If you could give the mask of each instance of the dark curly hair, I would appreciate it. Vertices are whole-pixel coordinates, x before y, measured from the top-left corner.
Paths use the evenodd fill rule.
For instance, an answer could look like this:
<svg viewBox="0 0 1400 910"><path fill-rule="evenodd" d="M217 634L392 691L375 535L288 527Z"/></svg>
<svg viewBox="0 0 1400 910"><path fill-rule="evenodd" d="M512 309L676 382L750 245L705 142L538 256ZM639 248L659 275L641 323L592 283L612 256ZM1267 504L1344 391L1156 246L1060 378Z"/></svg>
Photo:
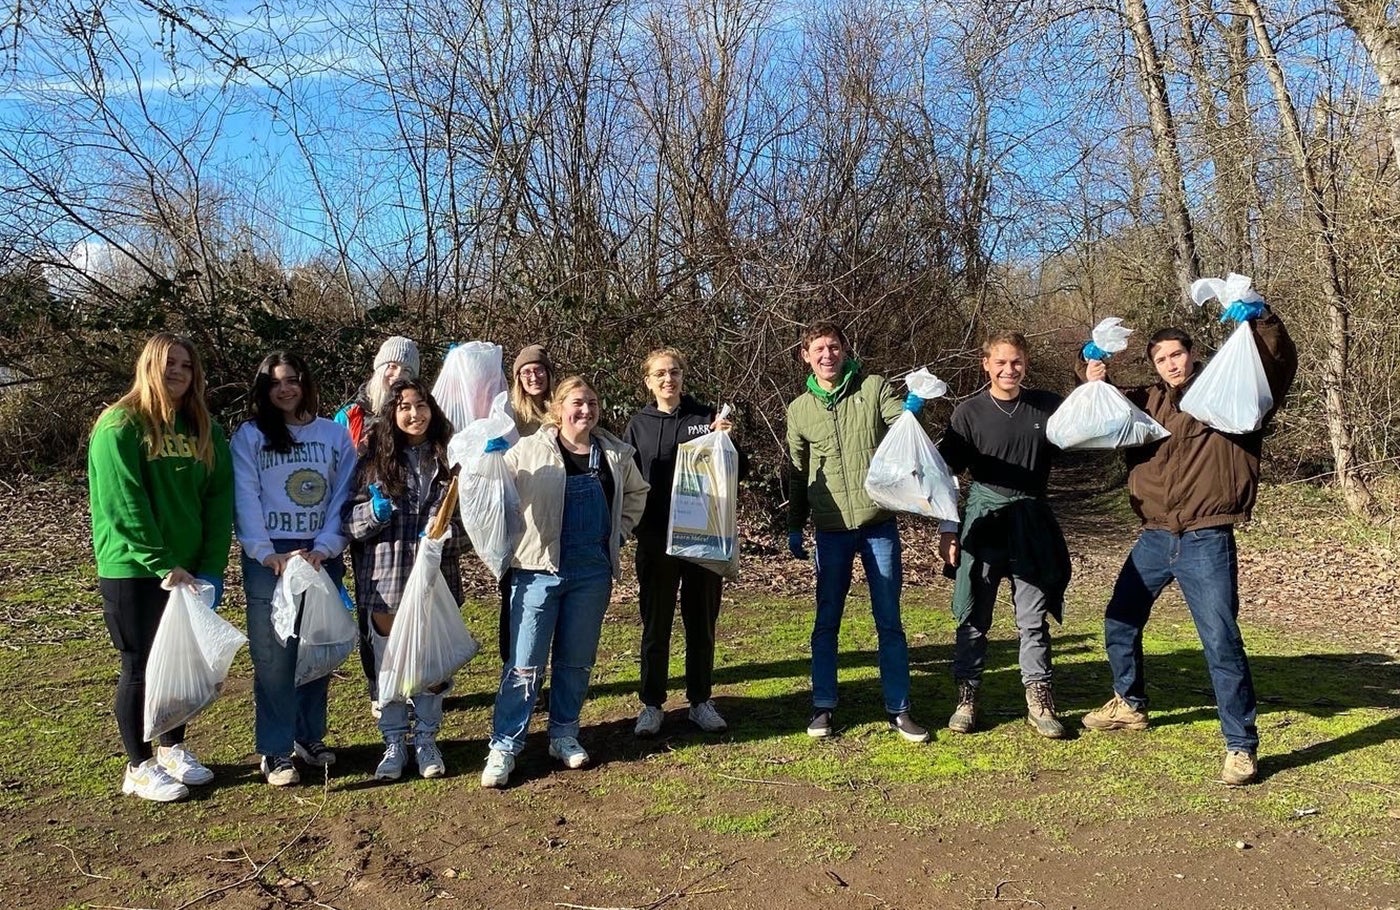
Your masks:
<svg viewBox="0 0 1400 910"><path fill-rule="evenodd" d="M395 418L397 409L405 391L415 391L429 406L432 414L426 434L426 441L442 470L447 471L447 446L452 434L451 424L426 385L420 379L399 379L390 386L384 402L362 444L358 469L357 484L362 487L370 483L378 483L390 498L402 497L406 488L402 453L408 446L407 436L399 427Z"/></svg>

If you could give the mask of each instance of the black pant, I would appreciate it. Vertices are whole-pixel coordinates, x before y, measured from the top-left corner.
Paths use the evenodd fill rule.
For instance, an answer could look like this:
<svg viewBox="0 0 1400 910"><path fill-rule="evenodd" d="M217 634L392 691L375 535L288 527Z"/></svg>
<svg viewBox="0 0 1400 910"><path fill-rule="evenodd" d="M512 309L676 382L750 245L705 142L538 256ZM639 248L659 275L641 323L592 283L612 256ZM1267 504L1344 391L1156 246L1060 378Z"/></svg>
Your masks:
<svg viewBox="0 0 1400 910"><path fill-rule="evenodd" d="M499 581L500 605L500 613L498 639L501 659L503 664L507 664L511 656L510 625L510 610L512 570L508 567Z"/></svg>
<svg viewBox="0 0 1400 910"><path fill-rule="evenodd" d="M99 589L103 599L104 620L112 642L121 657L121 668L116 692L115 713L124 748L131 764L137 765L152 757L151 744L144 738L145 714L145 669L155 635L169 595L155 578L121 579L99 578ZM158 739L163 746L170 746L184 741L186 727L182 725L161 735Z"/></svg>
<svg viewBox="0 0 1400 910"><path fill-rule="evenodd" d="M679 588L680 611L686 638L685 675L688 701L693 705L709 700L712 690L715 632L720 606L722 583L721 577L702 566L665 554L665 541L648 541L638 537L636 553L636 568L639 585L639 606L643 629L641 651L640 698L645 705L661 707L666 701L671 638Z"/></svg>

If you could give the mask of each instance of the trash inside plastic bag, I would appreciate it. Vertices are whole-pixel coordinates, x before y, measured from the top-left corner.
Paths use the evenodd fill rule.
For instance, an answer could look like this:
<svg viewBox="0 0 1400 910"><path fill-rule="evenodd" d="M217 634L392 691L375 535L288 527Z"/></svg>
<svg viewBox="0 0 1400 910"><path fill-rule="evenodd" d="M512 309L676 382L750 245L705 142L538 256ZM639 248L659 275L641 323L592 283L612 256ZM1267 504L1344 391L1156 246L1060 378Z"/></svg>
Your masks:
<svg viewBox="0 0 1400 910"><path fill-rule="evenodd" d="M469 423L451 438L448 448L449 462L462 468L458 474L460 514L475 553L499 581L508 569L516 547L524 533L524 524L517 489L506 465L504 451L486 452L487 443L492 439L508 436L515 428L507 391L497 395L487 416Z"/></svg>
<svg viewBox="0 0 1400 910"><path fill-rule="evenodd" d="M954 521L958 519L958 489L956 481L914 412L905 409L893 423L873 456L864 484L865 491L877 505L890 510ZM948 391L945 383L922 369L906 377L906 383L914 394L926 399L941 397Z"/></svg>
<svg viewBox="0 0 1400 910"><path fill-rule="evenodd" d="M1218 431L1234 434L1250 433L1262 427L1274 403L1252 328L1247 322L1242 322L1205 366L1181 398L1180 409ZM1263 299L1250 288L1251 281L1248 277L1232 273L1223 280L1208 278L1193 282L1191 289L1192 299L1199 305L1214 297L1226 307L1237 301L1258 302Z"/></svg>
<svg viewBox="0 0 1400 910"><path fill-rule="evenodd" d="M171 591L153 641L145 672L144 739L151 740L188 722L213 702L220 692L236 652L248 639L212 609L214 590L212 585L200 584L197 591L180 584Z"/></svg>
<svg viewBox="0 0 1400 910"><path fill-rule="evenodd" d="M502 348L493 343L473 341L458 345L448 352L438 377L432 388L432 395L456 431L462 430L473 420L487 417L496 396L508 388L502 367Z"/></svg>
<svg viewBox="0 0 1400 910"><path fill-rule="evenodd" d="M667 553L702 566L722 576L734 577L738 574L739 542L737 527L738 453L727 431L715 430L678 446L671 491L671 506L668 524ZM718 413L718 419L726 419L731 408L726 404Z"/></svg>
<svg viewBox="0 0 1400 910"><path fill-rule="evenodd" d="M273 633L285 648L290 638L297 638L297 654L295 684L300 685L329 674L339 667L357 646L358 630L355 618L346 608L342 592L324 568L316 569L300 555L294 555L286 564L274 590L272 601Z"/></svg>
<svg viewBox="0 0 1400 910"><path fill-rule="evenodd" d="M458 603L440 572L445 537L437 539L420 538L417 554L385 647L378 676L378 690L381 703L400 702L449 681L456 672L477 654L480 646L466 627Z"/></svg>
<svg viewBox="0 0 1400 910"><path fill-rule="evenodd" d="M1106 381L1085 382L1069 394L1047 421L1045 429L1047 440L1061 449L1115 449L1142 445L1163 439L1170 435L1169 431L1126 398L1122 392Z"/></svg>

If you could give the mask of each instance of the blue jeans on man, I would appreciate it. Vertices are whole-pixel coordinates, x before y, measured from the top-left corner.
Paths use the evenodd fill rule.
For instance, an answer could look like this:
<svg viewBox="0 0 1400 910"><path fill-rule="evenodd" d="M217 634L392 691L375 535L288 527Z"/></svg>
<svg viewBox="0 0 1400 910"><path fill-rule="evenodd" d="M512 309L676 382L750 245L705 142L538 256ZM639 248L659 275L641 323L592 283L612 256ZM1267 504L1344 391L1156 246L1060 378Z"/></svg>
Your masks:
<svg viewBox="0 0 1400 910"><path fill-rule="evenodd" d="M814 710L831 710L837 706L837 661L839 632L856 556L860 557L865 572L878 639L878 659L885 710L892 715L909 711L910 676L907 642L900 615L900 595L902 583L901 545L896 520L891 520L846 531L820 531L815 532L817 607L811 640L812 662L812 698Z"/></svg>
<svg viewBox="0 0 1400 910"><path fill-rule="evenodd" d="M1117 694L1136 709L1143 710L1146 706L1142 637L1153 604L1166 585L1176 580L1196 625L1213 685L1223 734L1229 750L1253 752L1257 749L1256 698L1252 677L1237 620L1239 608L1236 543L1230 525L1176 533L1148 528L1141 533L1119 575L1105 614L1105 643Z"/></svg>

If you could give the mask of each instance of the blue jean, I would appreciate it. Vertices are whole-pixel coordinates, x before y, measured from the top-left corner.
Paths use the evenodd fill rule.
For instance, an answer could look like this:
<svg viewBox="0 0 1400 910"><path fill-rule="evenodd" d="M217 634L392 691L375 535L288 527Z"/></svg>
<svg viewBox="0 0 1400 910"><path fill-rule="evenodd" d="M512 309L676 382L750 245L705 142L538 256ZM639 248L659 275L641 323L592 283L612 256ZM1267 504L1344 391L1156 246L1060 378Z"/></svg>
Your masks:
<svg viewBox="0 0 1400 910"><path fill-rule="evenodd" d="M878 639L878 658L885 711L894 714L909 710L910 679L907 642L900 616L900 594L902 583L901 545L896 521L889 521L848 531L816 531L817 608L811 640L812 662L812 700L815 709L834 709L837 704L837 660L839 631L856 555L860 556L865 571Z"/></svg>
<svg viewBox="0 0 1400 910"><path fill-rule="evenodd" d="M274 632L271 617L271 600L278 579L272 570L242 554L241 558L250 654L254 670L255 741L257 753L268 756L291 756L294 742L310 743L322 740L326 733L329 674L300 686L294 685L299 639L289 638L285 646L279 643ZM274 549L279 553L312 548L314 540L273 540ZM344 574L344 562L338 557L324 562L323 566L334 581L340 584Z"/></svg>
<svg viewBox="0 0 1400 910"><path fill-rule="evenodd" d="M1258 745L1255 690L1237 619L1239 609L1236 546L1232 528L1227 526L1175 534L1164 530L1143 530L1119 574L1105 614L1105 643L1117 694L1140 710L1146 706L1142 637L1153 604L1164 588L1175 578L1195 623L1213 685L1223 735L1229 749L1253 751Z"/></svg>

